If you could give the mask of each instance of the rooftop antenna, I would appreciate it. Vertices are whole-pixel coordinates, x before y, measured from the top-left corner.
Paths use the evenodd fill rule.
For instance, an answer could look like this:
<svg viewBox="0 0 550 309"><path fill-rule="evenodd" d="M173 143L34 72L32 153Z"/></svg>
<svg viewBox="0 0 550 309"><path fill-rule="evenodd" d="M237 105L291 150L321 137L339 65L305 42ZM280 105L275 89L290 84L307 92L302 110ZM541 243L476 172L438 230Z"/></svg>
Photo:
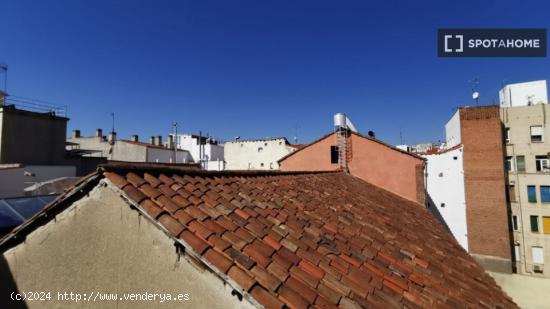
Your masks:
<svg viewBox="0 0 550 309"><path fill-rule="evenodd" d="M8 68L7 64L3 63L0 63L0 72L3 72L4 74L4 84L3 91L6 92L7 92L7 86L8 72Z"/></svg>
<svg viewBox="0 0 550 309"><path fill-rule="evenodd" d="M400 141L400 145L403 145L403 139L402 130L401 127L399 133Z"/></svg>
<svg viewBox="0 0 550 309"><path fill-rule="evenodd" d="M296 123L295 128L294 143L295 144L299 143L298 142L298 131L299 127L298 123Z"/></svg>
<svg viewBox="0 0 550 309"><path fill-rule="evenodd" d="M115 113L113 112L110 113L112 120L112 128L111 133L114 133L115 131Z"/></svg>
<svg viewBox="0 0 550 309"><path fill-rule="evenodd" d="M174 154L174 163L177 163L177 156L178 140L177 131L178 124L177 122L173 122L172 127L173 125L174 134L173 138Z"/></svg>
<svg viewBox="0 0 550 309"><path fill-rule="evenodd" d="M477 106L479 104L479 100L480 94L478 91L479 80L476 76L474 79L468 82L473 84L472 89L472 99L475 100Z"/></svg>

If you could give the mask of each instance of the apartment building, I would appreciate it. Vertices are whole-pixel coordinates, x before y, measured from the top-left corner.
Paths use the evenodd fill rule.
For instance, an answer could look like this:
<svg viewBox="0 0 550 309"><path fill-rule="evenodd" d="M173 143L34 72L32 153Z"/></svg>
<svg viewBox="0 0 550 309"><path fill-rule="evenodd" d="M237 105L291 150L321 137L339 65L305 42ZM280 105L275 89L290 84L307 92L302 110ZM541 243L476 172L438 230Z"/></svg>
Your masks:
<svg viewBox="0 0 550 309"><path fill-rule="evenodd" d="M515 261L514 265L517 272L523 274L550 277L550 136L550 130L547 119L550 115L550 108L548 104L535 104L537 105L502 108L501 112L505 141L505 164L508 174L507 180L508 198L511 210L510 225L512 229Z"/></svg>
<svg viewBox="0 0 550 309"><path fill-rule="evenodd" d="M168 143L164 146L161 136L151 136L149 143L140 141L138 135L133 134L130 140L117 139L117 132L110 132L107 137L103 135L102 129L97 129L94 136L82 136L79 130L73 130L72 136L67 141L67 151L70 153L76 153L84 156L104 158L113 161L138 162L161 163L176 163L180 164L193 162L191 155L188 151L179 149L175 152L174 145L173 136L168 136Z"/></svg>
<svg viewBox="0 0 550 309"><path fill-rule="evenodd" d="M220 171L225 169L224 152L224 147L216 139L206 136L191 134L178 134L174 140L178 148L189 152L193 162L200 163L203 170L213 170Z"/></svg>
<svg viewBox="0 0 550 309"><path fill-rule="evenodd" d="M291 146L287 139L283 137L272 138L253 140L237 140L224 143L224 153L226 164L226 169L231 170L279 170L279 165L278 161L282 158L295 151L297 147Z"/></svg>
<svg viewBox="0 0 550 309"><path fill-rule="evenodd" d="M441 217L455 238L485 269L500 272L512 272L511 237L508 222L508 206L506 197L505 182L506 178L504 156L503 134L499 106L460 107L445 125L446 137L446 149L442 149L436 153L422 153L427 160L426 177L429 209Z"/></svg>

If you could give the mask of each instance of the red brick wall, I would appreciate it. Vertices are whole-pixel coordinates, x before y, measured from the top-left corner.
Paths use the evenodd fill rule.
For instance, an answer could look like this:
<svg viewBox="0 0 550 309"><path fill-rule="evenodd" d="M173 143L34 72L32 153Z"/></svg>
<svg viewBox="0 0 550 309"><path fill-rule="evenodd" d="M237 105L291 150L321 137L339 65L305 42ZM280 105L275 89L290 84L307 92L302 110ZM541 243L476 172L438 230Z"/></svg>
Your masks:
<svg viewBox="0 0 550 309"><path fill-rule="evenodd" d="M392 148L378 142L352 133L351 138L352 159L348 166L351 174L377 186L411 200L424 204L424 189L423 160ZM330 164L330 145L336 145L336 136L332 134L309 146L293 154L280 162L280 168L284 171L313 171L334 170L338 169L338 164Z"/></svg>
<svg viewBox="0 0 550 309"><path fill-rule="evenodd" d="M467 224L468 230L469 251L474 254L488 255L507 259L511 259L506 196L505 191L505 174L504 170L502 129L499 114L499 108L495 106L482 106L484 107L466 108L460 109L461 139L464 146L464 168Z"/></svg>

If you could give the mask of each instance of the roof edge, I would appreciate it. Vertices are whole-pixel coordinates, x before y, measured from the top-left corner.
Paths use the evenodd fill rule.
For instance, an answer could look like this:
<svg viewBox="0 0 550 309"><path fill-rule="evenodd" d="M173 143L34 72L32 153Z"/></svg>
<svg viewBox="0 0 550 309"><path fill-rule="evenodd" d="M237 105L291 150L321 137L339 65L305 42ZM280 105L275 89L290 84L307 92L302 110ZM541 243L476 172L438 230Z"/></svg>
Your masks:
<svg viewBox="0 0 550 309"><path fill-rule="evenodd" d="M209 171L198 169L198 164L178 165L171 164L147 163L119 162L114 163L112 162L98 165L101 171L118 172L144 171L146 172L155 174L168 173L173 173L177 172L184 173L190 176L205 176L209 177L222 176L226 177L231 176L245 177L248 176L252 177L257 176L274 176L310 174L336 173L340 171L289 171L267 170L235 170Z"/></svg>
<svg viewBox="0 0 550 309"><path fill-rule="evenodd" d="M418 155L400 149L396 147L386 143L378 139L366 136L361 134L357 132L351 132L351 133L356 135L356 136L364 138L372 141L382 145L399 152L413 157L423 161L426 161L426 159ZM330 132L308 144L303 147L297 149L297 150L286 155L277 161L279 164L284 160L299 152L304 149L308 148L308 147L317 143L331 136L335 132Z"/></svg>

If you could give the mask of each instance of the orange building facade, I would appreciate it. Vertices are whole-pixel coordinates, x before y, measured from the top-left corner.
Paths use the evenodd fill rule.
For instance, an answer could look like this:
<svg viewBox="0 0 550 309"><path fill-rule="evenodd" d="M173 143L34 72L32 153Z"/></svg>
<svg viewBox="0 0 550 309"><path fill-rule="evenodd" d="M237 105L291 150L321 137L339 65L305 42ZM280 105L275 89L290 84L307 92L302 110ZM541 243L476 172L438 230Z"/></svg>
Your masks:
<svg viewBox="0 0 550 309"><path fill-rule="evenodd" d="M348 162L348 169L351 174L370 183L408 199L424 205L425 201L424 180L424 167L425 161L420 157L400 150L373 138L364 136L356 133L351 133L348 139L350 154ZM332 148L337 145L336 134L332 133L327 135L287 156L279 160L280 170L285 171L325 171L338 170L340 165L331 158Z"/></svg>

